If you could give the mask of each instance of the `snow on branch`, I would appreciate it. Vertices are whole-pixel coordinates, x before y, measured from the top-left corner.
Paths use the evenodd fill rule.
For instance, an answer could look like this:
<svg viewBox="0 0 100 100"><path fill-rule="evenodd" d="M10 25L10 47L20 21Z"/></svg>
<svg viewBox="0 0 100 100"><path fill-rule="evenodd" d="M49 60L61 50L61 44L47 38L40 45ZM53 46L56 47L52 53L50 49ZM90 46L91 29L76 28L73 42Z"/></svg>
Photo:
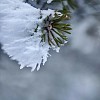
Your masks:
<svg viewBox="0 0 100 100"><path fill-rule="evenodd" d="M22 1L24 0L0 0L0 41L3 45L2 48L13 60L17 60L20 66L20 70L21 69L24 67L31 67L33 72L36 67L38 71L42 62L43 64L44 65L47 60L48 56L50 56L49 51L50 48L52 48L57 51L58 50L60 45L66 43L67 39L66 36L61 33L64 29L68 34L68 31L66 31L71 29L69 24L65 24L60 22L62 20L67 18L67 21L69 17L65 15L62 15L59 11L59 13L54 11L54 10L49 9L47 10L41 10L34 7L24 2ZM53 35L52 29L57 34ZM50 1L52 0L48 0L48 3L52 2ZM49 36L49 34L51 35L53 36ZM60 28L59 26L60 23ZM50 39L51 37L51 41ZM49 33L50 32L52 33Z"/></svg>

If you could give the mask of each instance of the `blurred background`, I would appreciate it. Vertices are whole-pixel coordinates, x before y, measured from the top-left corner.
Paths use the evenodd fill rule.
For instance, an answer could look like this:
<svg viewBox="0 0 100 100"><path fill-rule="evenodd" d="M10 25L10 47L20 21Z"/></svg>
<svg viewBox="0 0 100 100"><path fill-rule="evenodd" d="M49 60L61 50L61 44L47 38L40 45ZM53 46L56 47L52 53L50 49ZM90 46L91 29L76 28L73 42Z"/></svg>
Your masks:
<svg viewBox="0 0 100 100"><path fill-rule="evenodd" d="M52 56L48 58L48 60L45 65L41 67L39 71L30 72L31 68L25 68L21 70L20 71L19 66L17 62L11 60L0 48L0 100L100 100L100 0L76 0L79 6L75 11L72 11L72 18L71 22L73 30L71 35L69 35L69 42L65 46L60 48L60 53L56 53L56 52L51 50L50 53ZM29 2L33 5L35 4L29 0ZM54 5L51 6L55 7Z"/></svg>

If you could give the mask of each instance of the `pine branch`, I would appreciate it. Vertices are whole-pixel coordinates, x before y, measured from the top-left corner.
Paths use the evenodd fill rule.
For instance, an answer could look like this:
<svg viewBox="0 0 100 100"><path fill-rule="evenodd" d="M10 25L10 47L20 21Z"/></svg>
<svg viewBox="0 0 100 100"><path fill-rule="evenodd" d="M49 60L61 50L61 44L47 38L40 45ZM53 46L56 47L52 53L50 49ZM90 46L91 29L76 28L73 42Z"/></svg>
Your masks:
<svg viewBox="0 0 100 100"><path fill-rule="evenodd" d="M2 26L0 30L0 42L2 43L4 51L14 60L17 60L18 62L21 66L20 65L21 70L23 67L30 67L32 68L32 72L36 67L38 71L42 62L43 64L44 65L47 60L48 55L49 57L49 52L50 48L52 48L57 51L58 51L58 47L62 46L68 40L67 35L68 34L70 34L71 27L72 26L68 23L71 17L71 14L70 10L71 6L73 9L74 2L73 4L72 0L53 0L54 1L49 0L45 2L44 3L41 8L40 8L32 7L33 4L31 4L32 2L29 0L24 1L20 0L11 0L3 0L3 2L1 2L2 7L0 8L1 16L1 24ZM62 9L58 10L58 9L53 10L51 9L45 9L48 5L52 5L53 2L57 2L59 1L60 4L62 4ZM37 7L40 5L42 0L33 0L33 3L36 2L34 5L34 7L37 2L38 6ZM69 6L65 5L64 1L65 2L68 3ZM17 8L16 10L16 6L17 4ZM3 16L1 15L5 15L5 17Z"/></svg>
<svg viewBox="0 0 100 100"><path fill-rule="evenodd" d="M69 21L71 17L70 12L71 14L70 9L70 8L75 9L77 6L74 0L53 0L52 2L48 4L46 0L46 3L45 1L41 9L42 11L43 7L44 9L46 5L52 5L52 3L57 2L61 3L63 7L62 8L61 10L56 10L55 14L54 16L50 15L46 17L43 21L43 27L41 29L42 33L41 38L41 42L48 42L48 43L51 47L53 46L57 47L57 46L59 47L65 43L66 40L67 42L68 37L67 39L66 33L69 34L71 34L70 31L72 29L70 24L69 23L65 23L63 22L68 22L68 19ZM64 5L66 4L63 2L65 2L69 5ZM39 2L40 2L40 0L36 0Z"/></svg>
<svg viewBox="0 0 100 100"><path fill-rule="evenodd" d="M45 20L44 18L42 32L43 33L41 37L43 39L40 41L44 42L48 41L48 44L51 46L58 46L59 47L65 43L66 40L67 42L67 38L66 33L69 34L70 34L69 30L71 30L70 24L63 23L63 21L69 20L71 18L65 14L60 14L60 15L55 12L54 18L52 15L47 16Z"/></svg>
<svg viewBox="0 0 100 100"><path fill-rule="evenodd" d="M52 46L58 47L56 46L61 47L59 46L64 45L64 43L68 40L67 35L67 34L71 34L70 31L72 29L70 23L69 25L68 20L72 19L71 18L71 14L70 9L74 9L78 6L77 5L74 0L50 0L52 1L48 0L46 1L45 1L40 9L40 20L42 17L41 11L48 5L52 5L55 1L55 3L59 2L58 3L62 4L62 9L60 10L55 9L55 14L53 15L51 14L44 19L42 23L43 23L41 29L42 34L41 37L41 42L45 42L49 44L52 48ZM34 0L37 4L38 6L41 2L41 0ZM38 24L35 30L36 33L38 29L38 28ZM64 23L65 22L67 23Z"/></svg>

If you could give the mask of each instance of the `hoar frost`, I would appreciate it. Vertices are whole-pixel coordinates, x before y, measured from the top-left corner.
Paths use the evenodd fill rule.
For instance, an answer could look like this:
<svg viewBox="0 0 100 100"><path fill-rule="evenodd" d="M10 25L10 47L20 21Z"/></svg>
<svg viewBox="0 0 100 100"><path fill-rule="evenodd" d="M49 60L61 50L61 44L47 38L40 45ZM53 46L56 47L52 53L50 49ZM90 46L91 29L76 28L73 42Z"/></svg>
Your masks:
<svg viewBox="0 0 100 100"><path fill-rule="evenodd" d="M0 0L0 41L3 45L2 48L13 60L17 60L20 65L20 69L21 69L26 66L27 67L32 67L32 70L33 72L36 67L38 71L40 67L41 62L44 65L47 60L47 58L50 54L49 55L49 50L51 47L46 43L42 43L41 41L41 37L40 37L42 33L41 32L41 27L43 19L47 16L51 14L54 15L54 11L49 9L47 10L42 10L35 8L28 4L23 2L23 0ZM34 32L35 28L36 30L37 25L39 25L37 31L38 32ZM42 13L42 18L40 18L40 17ZM56 49L57 51L60 49L53 48ZM52 0L47 0L50 1Z"/></svg>

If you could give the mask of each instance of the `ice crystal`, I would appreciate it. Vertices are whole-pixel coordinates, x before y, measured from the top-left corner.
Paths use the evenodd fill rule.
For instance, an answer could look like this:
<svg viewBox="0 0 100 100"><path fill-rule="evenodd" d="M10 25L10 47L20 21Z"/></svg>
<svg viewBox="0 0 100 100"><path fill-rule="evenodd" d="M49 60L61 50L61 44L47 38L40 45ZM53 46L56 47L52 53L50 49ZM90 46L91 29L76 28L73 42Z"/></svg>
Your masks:
<svg viewBox="0 0 100 100"><path fill-rule="evenodd" d="M20 65L20 67L21 69L26 66L27 67L32 67L32 72L36 67L38 71L40 67L41 62L42 63L44 64L47 60L47 58L49 55L48 50L49 52L50 46L46 43L41 43L41 39L40 35L42 34L40 29L41 29L42 20L47 16L51 14L54 14L54 11L49 9L48 10L44 10L40 11L40 9L35 8L28 4L24 2L22 1L24 0L1 0L0 3L0 41L3 45L2 47L5 52L12 58L10 59L17 60ZM36 29L37 25L39 25L39 26L36 33L34 30ZM42 18L40 18L40 17L42 13Z"/></svg>

